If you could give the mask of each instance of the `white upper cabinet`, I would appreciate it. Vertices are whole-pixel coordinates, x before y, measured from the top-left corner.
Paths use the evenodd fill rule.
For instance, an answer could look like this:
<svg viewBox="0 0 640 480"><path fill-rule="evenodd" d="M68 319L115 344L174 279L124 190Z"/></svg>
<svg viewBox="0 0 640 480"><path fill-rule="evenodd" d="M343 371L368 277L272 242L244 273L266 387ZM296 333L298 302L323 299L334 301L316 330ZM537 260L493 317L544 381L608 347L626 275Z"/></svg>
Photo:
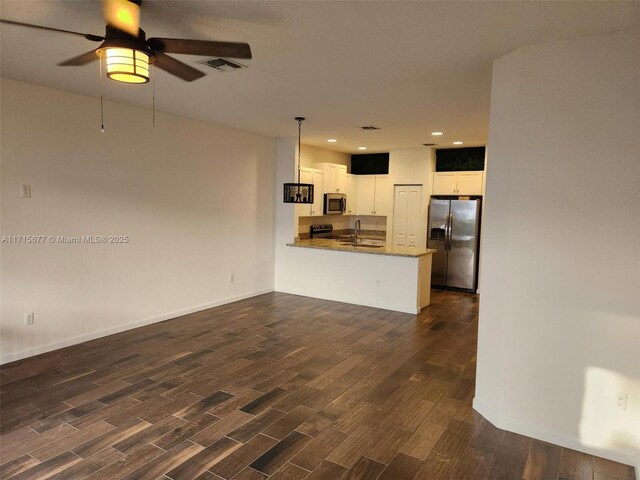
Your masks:
<svg viewBox="0 0 640 480"><path fill-rule="evenodd" d="M378 215L387 216L392 215L392 204L393 200L392 197L393 195L389 175L375 175L375 192L374 215Z"/></svg>
<svg viewBox="0 0 640 480"><path fill-rule="evenodd" d="M458 172L457 193L460 195L482 195L483 193L482 189L483 185L483 172L479 171L465 171L461 172Z"/></svg>
<svg viewBox="0 0 640 480"><path fill-rule="evenodd" d="M392 196L389 175L359 175L357 179L356 206L356 215L375 215L386 216L391 214L392 206Z"/></svg>
<svg viewBox="0 0 640 480"><path fill-rule="evenodd" d="M356 206L356 215L373 215L375 202L375 175L359 175L357 179Z"/></svg>
<svg viewBox="0 0 640 480"><path fill-rule="evenodd" d="M323 193L345 193L347 169L346 165L327 163L318 163L313 166L323 170L325 175L325 187Z"/></svg>
<svg viewBox="0 0 640 480"><path fill-rule="evenodd" d="M323 170L313 169L313 179L312 183L314 184L314 202L312 206L311 216L322 216L324 213L324 193L325 174Z"/></svg>
<svg viewBox="0 0 640 480"><path fill-rule="evenodd" d="M357 202L357 176L351 174L347 174L345 178L345 189L344 193L346 194L346 209L345 214L349 215L356 214Z"/></svg>
<svg viewBox="0 0 640 480"><path fill-rule="evenodd" d="M433 178L433 195L482 195L483 177L484 172L480 171L462 171L458 172L435 172Z"/></svg>
<svg viewBox="0 0 640 480"><path fill-rule="evenodd" d="M336 187L337 193L346 193L346 189L347 165L337 165L336 178Z"/></svg>
<svg viewBox="0 0 640 480"><path fill-rule="evenodd" d="M296 205L296 212L298 216L319 216L323 215L324 189L324 181L325 177L324 170L317 169L306 167L302 167L300 171L300 179L301 183L312 183L314 186L314 203L312 204Z"/></svg>
<svg viewBox="0 0 640 480"><path fill-rule="evenodd" d="M455 195L457 187L457 172L435 172L433 178L433 195Z"/></svg>

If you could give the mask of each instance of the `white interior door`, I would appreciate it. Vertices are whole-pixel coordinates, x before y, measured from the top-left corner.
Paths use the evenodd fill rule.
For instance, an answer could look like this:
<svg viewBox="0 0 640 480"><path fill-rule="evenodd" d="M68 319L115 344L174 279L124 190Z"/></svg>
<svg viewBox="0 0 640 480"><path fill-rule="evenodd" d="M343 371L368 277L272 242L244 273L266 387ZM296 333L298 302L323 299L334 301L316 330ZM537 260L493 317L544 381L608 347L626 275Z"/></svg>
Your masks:
<svg viewBox="0 0 640 480"><path fill-rule="evenodd" d="M420 214L421 210L422 186L412 186L408 189L407 204L406 238L407 246L415 247L418 243L419 233L423 227L424 220Z"/></svg>
<svg viewBox="0 0 640 480"><path fill-rule="evenodd" d="M406 238L408 203L408 194L407 189L403 186L395 186L394 191L394 205L393 228L393 246L406 246L407 239Z"/></svg>
<svg viewBox="0 0 640 480"><path fill-rule="evenodd" d="M423 227L423 220L421 215L422 185L395 185L394 190L393 223L393 246L407 246L416 247L419 243L420 233Z"/></svg>

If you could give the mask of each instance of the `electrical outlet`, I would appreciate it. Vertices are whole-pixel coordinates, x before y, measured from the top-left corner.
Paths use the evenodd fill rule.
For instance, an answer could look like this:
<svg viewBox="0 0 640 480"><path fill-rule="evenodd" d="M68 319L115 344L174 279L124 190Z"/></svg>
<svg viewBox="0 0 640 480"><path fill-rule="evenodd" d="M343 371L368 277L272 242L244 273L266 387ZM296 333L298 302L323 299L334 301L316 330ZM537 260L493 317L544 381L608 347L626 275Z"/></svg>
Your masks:
<svg viewBox="0 0 640 480"><path fill-rule="evenodd" d="M29 326L34 324L34 313L32 312L25 314L25 325Z"/></svg>
<svg viewBox="0 0 640 480"><path fill-rule="evenodd" d="M20 196L23 198L30 198L31 196L31 185L27 184L22 184L20 188Z"/></svg>
<svg viewBox="0 0 640 480"><path fill-rule="evenodd" d="M229 283L233 283L234 281L234 274L230 274L229 277Z"/></svg>
<svg viewBox="0 0 640 480"><path fill-rule="evenodd" d="M623 392L621 392L616 395L616 404L617 408L623 411L626 411L627 405L628 394Z"/></svg>

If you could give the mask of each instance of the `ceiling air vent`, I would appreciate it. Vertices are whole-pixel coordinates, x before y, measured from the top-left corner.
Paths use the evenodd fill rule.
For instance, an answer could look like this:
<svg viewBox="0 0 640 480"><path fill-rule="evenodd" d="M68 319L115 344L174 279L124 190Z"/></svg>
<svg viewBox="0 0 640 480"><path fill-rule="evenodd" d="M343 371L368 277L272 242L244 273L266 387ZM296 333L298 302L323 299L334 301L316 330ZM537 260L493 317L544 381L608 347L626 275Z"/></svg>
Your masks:
<svg viewBox="0 0 640 480"><path fill-rule="evenodd" d="M363 130L378 130L381 128L373 125L367 125L366 126L362 126L358 127L361 128Z"/></svg>
<svg viewBox="0 0 640 480"><path fill-rule="evenodd" d="M437 146L437 144L433 143L423 143L423 146L428 147Z"/></svg>
<svg viewBox="0 0 640 480"><path fill-rule="evenodd" d="M223 72L233 71L241 69L248 68L246 66L229 60L224 58L210 58L212 59L203 60L196 63L202 64Z"/></svg>

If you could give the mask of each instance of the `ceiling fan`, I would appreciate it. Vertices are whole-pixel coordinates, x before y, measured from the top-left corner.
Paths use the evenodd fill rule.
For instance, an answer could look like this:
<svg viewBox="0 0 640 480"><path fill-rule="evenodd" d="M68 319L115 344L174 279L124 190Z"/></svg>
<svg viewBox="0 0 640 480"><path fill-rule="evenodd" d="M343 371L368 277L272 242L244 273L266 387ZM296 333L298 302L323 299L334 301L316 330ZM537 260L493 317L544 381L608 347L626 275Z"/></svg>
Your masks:
<svg viewBox="0 0 640 480"><path fill-rule="evenodd" d="M166 38L146 38L145 32L139 28L140 8L142 0L103 0L103 13L107 24L104 36L83 33L3 19L0 19L0 23L45 30L81 36L93 42L102 42L97 48L59 63L58 66L81 66L100 59L105 61L107 75L110 79L126 83L140 84L149 82L149 64L153 64L157 67L189 82L202 77L204 73L166 54L168 53L228 57L248 59L252 58L250 46L246 43L227 42Z"/></svg>

